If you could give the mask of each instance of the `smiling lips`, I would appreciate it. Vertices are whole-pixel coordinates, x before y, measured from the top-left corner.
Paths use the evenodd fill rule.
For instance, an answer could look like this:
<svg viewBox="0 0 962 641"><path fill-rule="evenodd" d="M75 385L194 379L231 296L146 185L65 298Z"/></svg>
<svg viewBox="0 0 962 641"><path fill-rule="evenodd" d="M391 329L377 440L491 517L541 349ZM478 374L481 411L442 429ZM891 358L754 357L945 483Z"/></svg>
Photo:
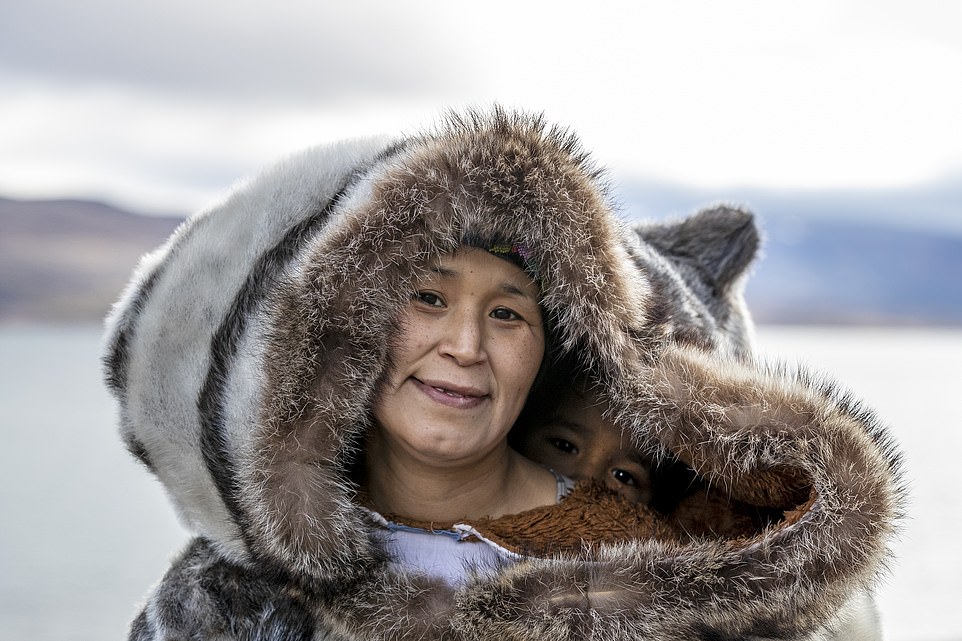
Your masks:
<svg viewBox="0 0 962 641"><path fill-rule="evenodd" d="M455 386L441 381L424 381L411 377L418 389L435 402L448 407L459 409L470 409L478 406L488 399L488 395L478 389Z"/></svg>

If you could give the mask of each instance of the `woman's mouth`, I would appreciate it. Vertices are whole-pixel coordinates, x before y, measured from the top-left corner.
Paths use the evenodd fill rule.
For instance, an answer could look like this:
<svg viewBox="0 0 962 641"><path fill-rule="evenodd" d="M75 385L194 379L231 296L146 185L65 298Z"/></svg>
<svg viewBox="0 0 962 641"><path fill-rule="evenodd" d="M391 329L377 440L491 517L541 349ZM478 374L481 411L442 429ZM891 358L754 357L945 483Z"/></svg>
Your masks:
<svg viewBox="0 0 962 641"><path fill-rule="evenodd" d="M460 386L441 381L423 380L412 377L412 380L419 389L432 400L445 406L460 409L471 409L483 403L489 397L486 393L475 388Z"/></svg>

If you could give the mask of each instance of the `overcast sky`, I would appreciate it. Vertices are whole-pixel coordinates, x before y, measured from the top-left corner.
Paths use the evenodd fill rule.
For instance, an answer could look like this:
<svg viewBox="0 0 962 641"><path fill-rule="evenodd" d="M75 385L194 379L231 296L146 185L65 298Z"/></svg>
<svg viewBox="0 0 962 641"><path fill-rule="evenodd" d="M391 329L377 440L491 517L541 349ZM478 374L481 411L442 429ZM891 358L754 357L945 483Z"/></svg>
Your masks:
<svg viewBox="0 0 962 641"><path fill-rule="evenodd" d="M522 0L373 2L174 0L152 3L108 0L3 0L0 4L0 195L21 198L73 196L99 198L138 210L188 212L208 204L236 180L280 156L309 145L349 136L410 131L431 123L448 107L499 103L545 112L549 119L572 127L619 181L656 180L722 192L734 188L885 191L947 184L962 178L962 2L955 0L658 1L526 2Z"/></svg>

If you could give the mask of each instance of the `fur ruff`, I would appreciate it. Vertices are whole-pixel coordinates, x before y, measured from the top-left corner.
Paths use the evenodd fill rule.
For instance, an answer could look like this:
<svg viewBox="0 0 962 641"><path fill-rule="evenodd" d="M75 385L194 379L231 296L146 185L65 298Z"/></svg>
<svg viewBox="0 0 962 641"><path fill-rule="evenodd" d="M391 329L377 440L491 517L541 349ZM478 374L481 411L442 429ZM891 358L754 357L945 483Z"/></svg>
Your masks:
<svg viewBox="0 0 962 641"><path fill-rule="evenodd" d="M869 595L888 559L888 546L905 503L897 453L879 419L833 384L795 368L752 361L751 326L741 298L741 282L758 244L749 213L723 206L680 223L626 227L615 217L602 176L569 132L548 126L540 117L497 110L450 117L439 130L395 141L358 141L310 150L239 186L224 203L191 219L159 250L146 258L108 320L105 361L107 383L121 405L121 434L129 449L160 479L195 540L174 563L132 627L132 639L216 638L259 639L827 639L862 633L871 622ZM554 349L588 376L631 441L657 458L680 461L694 470L707 498L681 501L663 536L639 526L624 540L585 539L587 544L541 554L475 577L460 589L393 569L374 540L350 473L380 379L389 366L388 347L394 320L426 264L470 236L507 239L533 248ZM755 528L712 529L711 523L738 523L745 505L768 515Z"/></svg>

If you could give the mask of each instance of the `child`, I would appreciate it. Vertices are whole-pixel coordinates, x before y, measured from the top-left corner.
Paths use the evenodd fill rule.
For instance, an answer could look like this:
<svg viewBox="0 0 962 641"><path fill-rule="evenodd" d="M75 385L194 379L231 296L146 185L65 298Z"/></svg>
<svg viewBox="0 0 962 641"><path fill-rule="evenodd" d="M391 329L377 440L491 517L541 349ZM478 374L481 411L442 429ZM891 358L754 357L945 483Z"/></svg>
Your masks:
<svg viewBox="0 0 962 641"><path fill-rule="evenodd" d="M590 392L584 393L571 389L555 407L547 412L544 419L535 418L517 438L513 444L521 454L557 472L577 481L595 479L633 503L650 503L653 497L652 465L648 458L628 443L618 427L603 416L603 408Z"/></svg>
<svg viewBox="0 0 962 641"><path fill-rule="evenodd" d="M619 427L603 415L603 407L592 392L580 392L581 386L557 385L551 388L563 399L550 410L542 403L539 408L542 419L531 413L526 415L525 428L513 436L512 445L519 453L575 481L596 481L629 502L649 507L673 524L675 528L694 536L743 536L764 527L769 517L750 506L702 484L689 467L678 461L656 464L640 450L632 446Z"/></svg>

